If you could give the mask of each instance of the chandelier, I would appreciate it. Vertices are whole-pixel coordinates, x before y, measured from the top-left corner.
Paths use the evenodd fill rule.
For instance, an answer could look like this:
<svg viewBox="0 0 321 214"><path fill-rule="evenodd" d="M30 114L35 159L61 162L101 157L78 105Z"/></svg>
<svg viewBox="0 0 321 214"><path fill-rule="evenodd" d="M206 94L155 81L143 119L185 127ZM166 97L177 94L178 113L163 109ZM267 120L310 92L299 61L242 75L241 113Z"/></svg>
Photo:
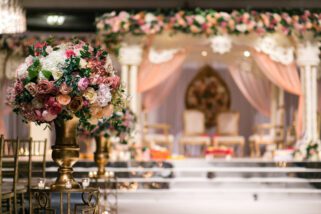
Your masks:
<svg viewBox="0 0 321 214"><path fill-rule="evenodd" d="M0 0L0 34L7 34L20 33L25 31L26 29L26 19L25 12L21 6L20 1L21 0Z"/></svg>

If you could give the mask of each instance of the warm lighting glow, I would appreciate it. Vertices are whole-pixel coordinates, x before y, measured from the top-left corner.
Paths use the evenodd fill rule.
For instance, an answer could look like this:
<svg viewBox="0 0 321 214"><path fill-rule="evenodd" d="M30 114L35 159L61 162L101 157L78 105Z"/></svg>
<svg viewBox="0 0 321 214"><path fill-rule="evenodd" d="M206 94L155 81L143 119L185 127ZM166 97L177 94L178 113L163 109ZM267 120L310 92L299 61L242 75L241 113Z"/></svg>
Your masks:
<svg viewBox="0 0 321 214"><path fill-rule="evenodd" d="M3 0L1 1L0 2L0 34L6 34L21 33L25 31L26 29L26 19L25 12L21 6L20 7L19 1L13 0Z"/></svg>
<svg viewBox="0 0 321 214"><path fill-rule="evenodd" d="M243 54L245 57L250 57L251 53L248 51L244 51Z"/></svg>
<svg viewBox="0 0 321 214"><path fill-rule="evenodd" d="M204 58L205 57L208 55L207 51L202 51L201 54Z"/></svg>
<svg viewBox="0 0 321 214"><path fill-rule="evenodd" d="M47 20L46 20L48 25L54 25L59 26L64 24L65 18L64 16L58 15L49 15L48 17L47 15Z"/></svg>

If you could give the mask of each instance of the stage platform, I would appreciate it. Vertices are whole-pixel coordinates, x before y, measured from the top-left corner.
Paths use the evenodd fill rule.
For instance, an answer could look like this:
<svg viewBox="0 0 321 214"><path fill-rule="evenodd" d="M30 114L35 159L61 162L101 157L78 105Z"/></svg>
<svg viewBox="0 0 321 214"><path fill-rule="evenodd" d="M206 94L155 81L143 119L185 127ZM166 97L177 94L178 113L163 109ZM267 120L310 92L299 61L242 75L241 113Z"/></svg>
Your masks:
<svg viewBox="0 0 321 214"><path fill-rule="evenodd" d="M139 214L143 213L154 214L208 214L217 213L221 214L230 213L259 214L263 213L284 214L313 214L320 213L321 207L321 162L297 162L291 161L287 162L271 161L260 159L241 158L205 160L200 158L196 159L191 159L142 162L113 162L106 165L106 170L117 175L117 180L112 181L118 188L117 192L119 209L119 214ZM94 163L90 161L80 160L74 167L74 174L77 179L88 177L89 173L97 169ZM54 178L57 168L53 162L47 162L47 176Z"/></svg>

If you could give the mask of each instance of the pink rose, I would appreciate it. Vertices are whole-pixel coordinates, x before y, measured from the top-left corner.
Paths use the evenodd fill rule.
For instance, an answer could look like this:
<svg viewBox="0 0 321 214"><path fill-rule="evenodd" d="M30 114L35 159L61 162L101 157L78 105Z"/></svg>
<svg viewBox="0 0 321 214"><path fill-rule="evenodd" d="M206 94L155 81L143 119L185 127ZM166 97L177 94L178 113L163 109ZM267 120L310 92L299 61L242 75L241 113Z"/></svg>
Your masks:
<svg viewBox="0 0 321 214"><path fill-rule="evenodd" d="M23 90L24 87L22 81L18 79L15 83L14 87L16 94L20 94Z"/></svg>
<svg viewBox="0 0 321 214"><path fill-rule="evenodd" d="M68 87L66 83L64 83L66 82L62 83L60 87L59 92L66 95L67 94L69 94L72 90L72 88Z"/></svg>
<svg viewBox="0 0 321 214"><path fill-rule="evenodd" d="M89 84L89 82L88 78L81 78L78 83L78 88L81 92L82 91L86 90Z"/></svg>
<svg viewBox="0 0 321 214"><path fill-rule="evenodd" d="M61 104L57 102L55 97L48 97L50 98L46 101L46 105L45 105L48 110L50 114L55 115L59 114L62 110L62 106Z"/></svg>
<svg viewBox="0 0 321 214"><path fill-rule="evenodd" d="M118 76L114 76L112 77L108 77L107 80L108 84L114 89L118 88L120 84L120 77Z"/></svg>
<svg viewBox="0 0 321 214"><path fill-rule="evenodd" d="M49 112L49 111L46 110L42 112L42 116L45 121L50 122L54 120L55 118L56 120L57 115L54 115Z"/></svg>
<svg viewBox="0 0 321 214"><path fill-rule="evenodd" d="M39 94L48 94L54 91L54 86L52 82L47 80L43 80L39 81L39 82L37 86L37 90Z"/></svg>
<svg viewBox="0 0 321 214"><path fill-rule="evenodd" d="M75 52L72 50L66 50L65 54L67 58L71 58L72 56L76 56Z"/></svg>
<svg viewBox="0 0 321 214"><path fill-rule="evenodd" d="M37 92L37 85L35 83L31 82L26 85L25 86L26 90L33 96L36 96Z"/></svg>
<svg viewBox="0 0 321 214"><path fill-rule="evenodd" d="M62 110L62 107L60 103L56 102L51 106L50 106L48 110L50 114L55 115L59 114Z"/></svg>

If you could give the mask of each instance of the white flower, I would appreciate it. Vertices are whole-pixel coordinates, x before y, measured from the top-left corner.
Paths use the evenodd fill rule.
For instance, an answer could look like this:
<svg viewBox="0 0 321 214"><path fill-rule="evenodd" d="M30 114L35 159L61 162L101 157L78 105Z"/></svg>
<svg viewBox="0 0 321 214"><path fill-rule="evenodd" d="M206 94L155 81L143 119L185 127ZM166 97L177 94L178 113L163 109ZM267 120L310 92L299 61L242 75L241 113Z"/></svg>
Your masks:
<svg viewBox="0 0 321 214"><path fill-rule="evenodd" d="M25 62L27 65L28 66L32 65L33 63L33 58L30 54L25 60Z"/></svg>
<svg viewBox="0 0 321 214"><path fill-rule="evenodd" d="M28 71L27 70L29 66L28 67L27 63L22 63L17 69L16 71L18 79L19 78L20 78L24 77L28 75Z"/></svg>
<svg viewBox="0 0 321 214"><path fill-rule="evenodd" d="M98 97L97 95L97 100L98 104L102 107L107 106L112 99L112 94L111 94L109 86L106 84L101 84L100 86L99 84L99 89L97 93Z"/></svg>
<svg viewBox="0 0 321 214"><path fill-rule="evenodd" d="M58 80L59 79L63 76L63 72L60 70L54 70L53 72L52 70L52 75L54 79L54 80Z"/></svg>
<svg viewBox="0 0 321 214"><path fill-rule="evenodd" d="M203 24L205 22L205 18L204 17L200 15L197 15L196 14L195 19L199 24Z"/></svg>
<svg viewBox="0 0 321 214"><path fill-rule="evenodd" d="M150 23L157 20L156 16L154 14L150 13L146 13L145 17L145 21L146 23Z"/></svg>
<svg viewBox="0 0 321 214"><path fill-rule="evenodd" d="M86 68L87 64L87 61L81 58L79 64L81 69L82 68Z"/></svg>
<svg viewBox="0 0 321 214"><path fill-rule="evenodd" d="M43 58L41 58L42 69L45 70L52 72L53 77L56 81L58 79L62 76L62 72L61 69L65 63L66 58L64 49L60 49L50 53L47 57ZM41 76L42 74L38 75Z"/></svg>
<svg viewBox="0 0 321 214"><path fill-rule="evenodd" d="M236 29L241 32L245 32L247 30L247 26L244 24L238 24L237 26L236 24Z"/></svg>
<svg viewBox="0 0 321 214"><path fill-rule="evenodd" d="M53 50L54 49L50 46L47 46L46 49L46 51L48 54L52 52Z"/></svg>

